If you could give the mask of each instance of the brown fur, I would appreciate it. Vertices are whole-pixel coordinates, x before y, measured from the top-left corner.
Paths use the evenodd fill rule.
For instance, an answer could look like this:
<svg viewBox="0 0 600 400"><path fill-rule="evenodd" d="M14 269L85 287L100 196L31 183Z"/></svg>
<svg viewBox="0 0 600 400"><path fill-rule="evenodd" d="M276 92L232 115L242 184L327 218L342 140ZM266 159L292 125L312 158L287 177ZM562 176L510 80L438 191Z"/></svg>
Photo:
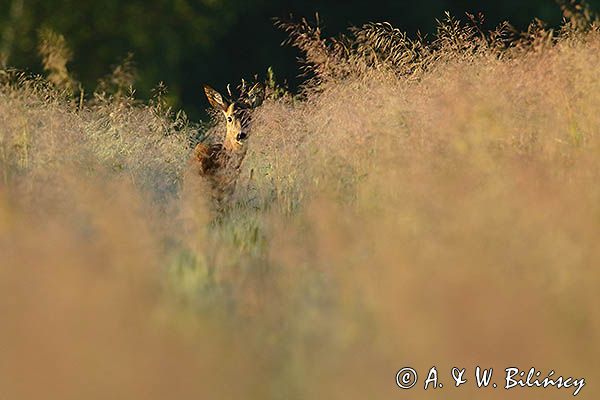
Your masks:
<svg viewBox="0 0 600 400"><path fill-rule="evenodd" d="M200 143L195 147L192 161L199 175L205 178L209 184L212 191L213 200L220 206L234 190L240 167L247 149L247 142L250 132L251 113L252 109L260 105L264 97L264 91L261 85L256 85L247 92L243 89L238 99L234 101L227 98L208 86L204 86L205 93L211 106L224 114L227 126L223 142L214 144Z"/></svg>

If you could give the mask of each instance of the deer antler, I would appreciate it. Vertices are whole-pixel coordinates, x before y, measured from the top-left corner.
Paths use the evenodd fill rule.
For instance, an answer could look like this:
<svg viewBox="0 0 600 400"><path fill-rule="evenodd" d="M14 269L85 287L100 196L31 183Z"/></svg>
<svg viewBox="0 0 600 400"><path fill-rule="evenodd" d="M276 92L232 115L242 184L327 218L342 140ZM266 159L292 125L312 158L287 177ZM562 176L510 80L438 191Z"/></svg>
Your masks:
<svg viewBox="0 0 600 400"><path fill-rule="evenodd" d="M240 95L235 95L233 90L231 84L227 84L226 88L228 94L231 101L239 101L247 104L251 106L251 107L255 107L261 103L264 98L264 87L261 83L257 83L249 87L247 82L243 78L240 84L237 89Z"/></svg>
<svg viewBox="0 0 600 400"><path fill-rule="evenodd" d="M247 87L246 82L243 78L241 81L240 94L240 98L244 97L247 93Z"/></svg>

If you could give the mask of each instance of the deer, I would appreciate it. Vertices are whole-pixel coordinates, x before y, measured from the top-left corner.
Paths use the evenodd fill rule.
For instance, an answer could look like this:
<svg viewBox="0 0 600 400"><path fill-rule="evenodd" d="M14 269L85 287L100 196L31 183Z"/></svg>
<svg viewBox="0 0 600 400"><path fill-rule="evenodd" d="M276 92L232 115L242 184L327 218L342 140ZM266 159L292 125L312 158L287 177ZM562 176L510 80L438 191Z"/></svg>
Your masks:
<svg viewBox="0 0 600 400"><path fill-rule="evenodd" d="M196 145L193 154L193 163L196 167L198 174L204 178L208 183L212 192L213 200L220 206L224 199L234 191L241 165L247 151L247 144L251 131L252 111L261 105L265 96L265 90L263 85L258 83L248 89L244 80L239 90L239 95L233 95L230 85L227 86L228 97L223 95L208 85L203 86L205 94L211 107L224 115L226 122L226 131L222 141L210 144L202 142Z"/></svg>

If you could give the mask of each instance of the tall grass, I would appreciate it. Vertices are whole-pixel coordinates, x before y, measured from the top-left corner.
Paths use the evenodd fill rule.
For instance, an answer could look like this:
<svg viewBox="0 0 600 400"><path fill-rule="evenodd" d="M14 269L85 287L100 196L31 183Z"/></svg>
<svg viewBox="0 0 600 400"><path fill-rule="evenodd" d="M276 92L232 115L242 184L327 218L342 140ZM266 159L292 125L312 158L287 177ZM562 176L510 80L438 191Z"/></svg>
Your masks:
<svg viewBox="0 0 600 400"><path fill-rule="evenodd" d="M8 398L169 398L173 397L305 399L426 398L436 395L448 398L563 398L573 393L565 390L475 390L473 385L451 389L450 367L531 368L588 378L582 396L599 395L593 380L600 373L596 359L600 321L597 299L600 221L600 115L600 34L591 19L584 25L575 12L559 32L535 23L523 34L505 25L493 32L484 32L474 16L468 24L447 17L433 42L410 39L387 24L370 24L337 39L321 38L319 30L307 24L287 24L292 43L305 51L309 78L301 96L270 99L254 113L254 124L234 197L226 210L215 214L202 180L188 170L189 140L199 134L183 117L176 118L158 99L147 106L123 95L100 94L84 104L45 81L5 71L0 94L2 183L0 187L0 310L2 314L0 373L0 393ZM444 390L400 392L393 380L398 369L409 365L422 372L435 365L440 369Z"/></svg>

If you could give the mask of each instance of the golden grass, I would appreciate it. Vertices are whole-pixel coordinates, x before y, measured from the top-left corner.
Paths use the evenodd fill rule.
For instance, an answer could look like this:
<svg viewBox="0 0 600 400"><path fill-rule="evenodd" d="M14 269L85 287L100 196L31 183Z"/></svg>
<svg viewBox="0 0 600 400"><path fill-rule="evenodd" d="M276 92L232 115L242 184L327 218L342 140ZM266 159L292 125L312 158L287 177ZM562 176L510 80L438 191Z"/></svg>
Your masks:
<svg viewBox="0 0 600 400"><path fill-rule="evenodd" d="M365 45L391 28L372 25L339 43L317 42L308 60L314 79L307 85L302 99L280 98L268 101L256 111L252 135L232 204L225 212L214 215L199 177L185 173L190 140L197 132L156 105L145 106L123 98L101 98L80 108L42 82L8 76L0 92L2 182L0 186L0 311L3 317L0 394L11 399L48 398L165 398L169 397L306 399L423 398L566 398L572 390L475 390L472 384L454 390L448 373L451 367L494 367L497 372L509 366L588 378L581 395L592 398L599 393L593 379L600 373L596 359L600 321L597 296L600 225L600 114L600 37L596 29L565 29L559 35L533 26L529 33L498 44L475 30L447 21L434 44L408 42L401 34L384 48ZM418 388L401 393L393 378L400 367L413 366L422 374L435 364L446 387L432 394ZM411 56L384 57L389 52L412 51Z"/></svg>

